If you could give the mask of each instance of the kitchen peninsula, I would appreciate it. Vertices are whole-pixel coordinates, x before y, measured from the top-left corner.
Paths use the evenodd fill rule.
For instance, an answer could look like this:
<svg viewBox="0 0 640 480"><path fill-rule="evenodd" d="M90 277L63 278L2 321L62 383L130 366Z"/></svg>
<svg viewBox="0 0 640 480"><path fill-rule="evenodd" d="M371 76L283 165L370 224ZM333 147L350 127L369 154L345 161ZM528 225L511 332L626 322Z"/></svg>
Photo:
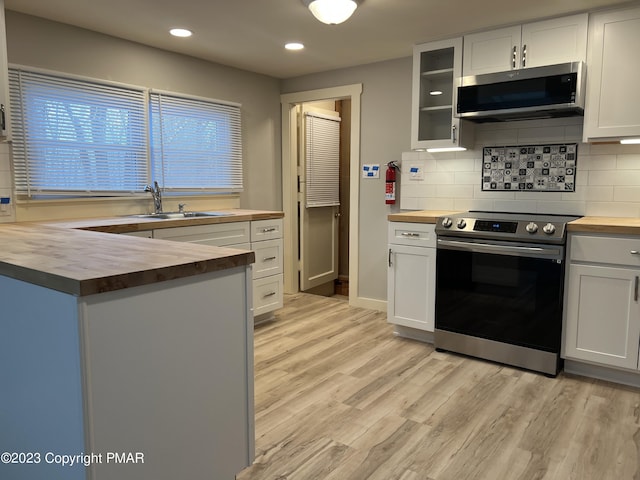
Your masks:
<svg viewBox="0 0 640 480"><path fill-rule="evenodd" d="M79 230L66 225L16 224L0 225L0 302L0 362L3 366L0 423L4 432L0 451L16 454L16 461L0 465L3 479L154 479L199 478L233 479L254 458L253 371L253 324L251 288L254 253L250 251ZM103 220L125 230L139 229L144 220ZM65 456L94 459L71 466L54 461ZM123 455L124 463L106 462L109 454ZM27 464L20 454L33 454ZM88 220L83 227L92 229Z"/></svg>

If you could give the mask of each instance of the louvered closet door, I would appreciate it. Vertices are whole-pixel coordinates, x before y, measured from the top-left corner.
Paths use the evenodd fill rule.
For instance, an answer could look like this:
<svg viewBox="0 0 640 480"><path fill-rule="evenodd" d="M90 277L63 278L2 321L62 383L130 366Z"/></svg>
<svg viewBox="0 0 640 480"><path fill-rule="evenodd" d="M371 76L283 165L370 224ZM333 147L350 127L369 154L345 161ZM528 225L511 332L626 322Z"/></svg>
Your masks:
<svg viewBox="0 0 640 480"><path fill-rule="evenodd" d="M313 112L307 111L302 115L302 127L299 176L300 180L299 208L300 212L300 289L304 291L337 279L338 275L338 232L339 184L339 143L340 119L335 112L317 113L315 108Z"/></svg>

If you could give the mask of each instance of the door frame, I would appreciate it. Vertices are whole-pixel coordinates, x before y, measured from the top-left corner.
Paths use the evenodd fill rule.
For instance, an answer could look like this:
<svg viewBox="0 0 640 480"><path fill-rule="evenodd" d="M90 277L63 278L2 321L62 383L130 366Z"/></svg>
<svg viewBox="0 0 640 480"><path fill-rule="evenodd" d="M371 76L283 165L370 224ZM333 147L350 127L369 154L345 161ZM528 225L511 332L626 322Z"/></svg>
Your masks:
<svg viewBox="0 0 640 480"><path fill-rule="evenodd" d="M359 176L360 154L360 119L362 83L286 94L281 95L282 121L282 178L284 222L283 226L284 256L284 293L295 293L299 292L298 265L299 252L298 245L298 228L297 153L298 149L296 111L297 105L314 101L347 99L351 99L350 174L349 271L349 305L358 306L359 238Z"/></svg>

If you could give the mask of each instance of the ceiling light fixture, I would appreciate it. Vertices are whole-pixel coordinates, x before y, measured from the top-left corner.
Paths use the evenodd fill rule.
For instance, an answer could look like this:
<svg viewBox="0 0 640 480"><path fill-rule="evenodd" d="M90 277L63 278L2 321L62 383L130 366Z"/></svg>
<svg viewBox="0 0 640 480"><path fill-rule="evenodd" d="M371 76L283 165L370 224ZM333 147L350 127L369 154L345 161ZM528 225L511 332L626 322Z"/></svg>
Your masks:
<svg viewBox="0 0 640 480"><path fill-rule="evenodd" d="M304 4L308 7L312 14L320 21L326 24L339 24L347 20L357 8L358 4L356 0L302 0Z"/></svg>
<svg viewBox="0 0 640 480"><path fill-rule="evenodd" d="M304 45L301 43L295 42L291 42L286 44L285 45L285 49L290 50L299 50L304 49Z"/></svg>
<svg viewBox="0 0 640 480"><path fill-rule="evenodd" d="M178 37L184 37L184 38L192 36L192 32L189 30L181 28L173 28L168 32L172 35Z"/></svg>

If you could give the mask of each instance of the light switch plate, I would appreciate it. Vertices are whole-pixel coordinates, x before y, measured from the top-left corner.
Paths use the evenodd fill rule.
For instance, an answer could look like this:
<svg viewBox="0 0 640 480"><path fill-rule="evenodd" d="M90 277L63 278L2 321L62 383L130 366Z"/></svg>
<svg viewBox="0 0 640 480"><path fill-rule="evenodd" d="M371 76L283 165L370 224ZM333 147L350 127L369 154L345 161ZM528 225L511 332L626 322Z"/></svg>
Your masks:
<svg viewBox="0 0 640 480"><path fill-rule="evenodd" d="M378 164L366 164L362 166L362 178L380 178L380 165Z"/></svg>

